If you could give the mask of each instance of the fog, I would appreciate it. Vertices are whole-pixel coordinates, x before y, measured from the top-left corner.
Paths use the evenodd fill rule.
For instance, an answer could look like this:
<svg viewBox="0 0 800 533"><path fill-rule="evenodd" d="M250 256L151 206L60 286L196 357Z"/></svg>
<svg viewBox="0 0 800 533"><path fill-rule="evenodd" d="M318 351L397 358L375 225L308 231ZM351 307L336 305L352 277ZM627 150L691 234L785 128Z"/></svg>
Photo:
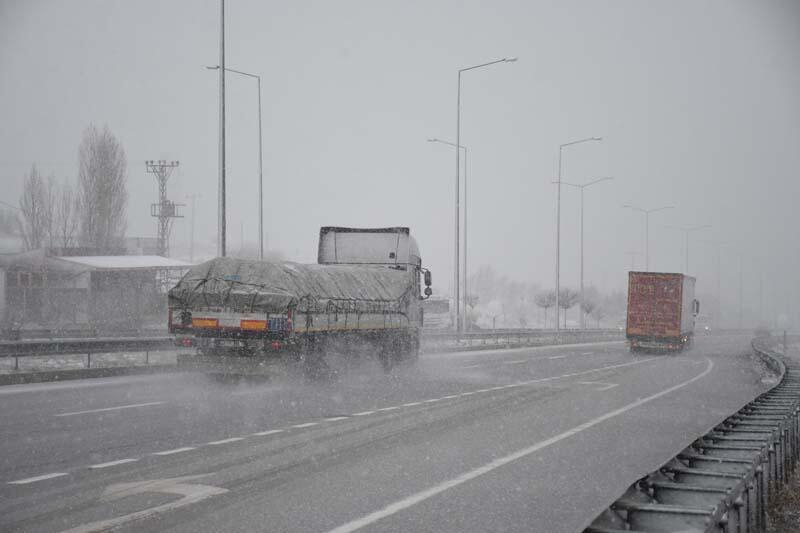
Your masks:
<svg viewBox="0 0 800 533"><path fill-rule="evenodd" d="M596 135L604 140L564 149L563 180L580 184L605 175L616 178L586 190L585 281L604 290L625 288L628 268L644 269L644 215L621 207L628 202L646 209L673 204L675 209L652 214L650 222L650 270L681 272L685 261L682 233L664 226L711 225L690 235L689 273L698 277L698 294L715 297L718 274L723 308L738 307L740 282L747 321L786 326L800 323L800 259L794 205L800 194L800 99L800 5L795 2L512 2L252 2L237 0L226 3L226 66L262 75L265 226L268 247L295 261L315 262L319 226L409 226L420 245L424 264L434 272L434 290L443 295L452 289L455 154L450 147L425 141L433 137L455 142L457 70L512 55L520 60L462 74L461 144L469 148L468 189L469 270L488 264L511 279L553 286L555 263L556 178L559 144ZM169 184L169 198L190 205L187 195L199 192L195 233L199 254L208 259L215 251L218 151L218 74L205 68L219 63L219 2L97 2L4 1L0 6L0 117L0 181L3 201L16 204L26 172L34 162L44 174L75 180L81 134L90 123L108 126L120 140L128 156L128 236L155 236L157 223L148 215L158 193L154 178L145 172L145 159L177 159L181 164ZM227 75L228 250L255 245L258 232L257 190L258 166L255 80L231 74ZM562 190L561 286L579 285L579 192L566 187ZM177 221L172 232L172 255L188 258L189 218Z"/></svg>

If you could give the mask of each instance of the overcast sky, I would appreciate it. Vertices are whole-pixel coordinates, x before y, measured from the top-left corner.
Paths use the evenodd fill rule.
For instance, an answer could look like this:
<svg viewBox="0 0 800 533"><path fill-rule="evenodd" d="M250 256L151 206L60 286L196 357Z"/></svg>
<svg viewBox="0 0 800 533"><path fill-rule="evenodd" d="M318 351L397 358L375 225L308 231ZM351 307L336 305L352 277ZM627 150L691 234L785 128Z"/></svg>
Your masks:
<svg viewBox="0 0 800 533"><path fill-rule="evenodd" d="M295 261L315 262L319 226L411 226L439 291L449 291L452 276L455 155L449 147L425 142L430 136L455 141L457 69L509 56L520 60L465 73L462 84L462 144L469 148L469 268L488 263L512 278L552 285L554 274L556 176L559 144L586 136L602 136L605 140L565 149L563 180L579 183L610 174L616 179L586 190L586 280L603 288L624 288L633 251L636 268L644 269L644 216L621 207L627 201L647 208L675 204L676 209L651 215L651 270L683 271L683 234L663 226L710 224L712 229L692 234L689 272L698 277L698 291L714 293L717 273L710 239L732 243L721 251L723 302L738 302L738 252L743 254L745 297L750 308L757 306L760 277L771 309L797 313L800 242L795 212L800 190L800 1L673 1L555 2L373 1L268 2L229 0L226 4L226 65L262 75L266 230L269 245ZM219 1L0 1L0 3L0 182L3 200L17 203L24 174L34 162L44 174L75 180L80 136L88 124L107 125L122 143L128 156L129 236L155 236L156 226L148 210L157 193L154 176L145 173L145 159L177 159L182 163L169 185L169 196L176 201L198 192L196 234L210 255L215 250L218 147L218 76L204 67L219 62ZM228 74L229 250L257 239L257 125L255 80ZM562 284L577 287L579 280L579 192L563 189ZM172 240L175 255L186 255L189 218L175 223Z"/></svg>

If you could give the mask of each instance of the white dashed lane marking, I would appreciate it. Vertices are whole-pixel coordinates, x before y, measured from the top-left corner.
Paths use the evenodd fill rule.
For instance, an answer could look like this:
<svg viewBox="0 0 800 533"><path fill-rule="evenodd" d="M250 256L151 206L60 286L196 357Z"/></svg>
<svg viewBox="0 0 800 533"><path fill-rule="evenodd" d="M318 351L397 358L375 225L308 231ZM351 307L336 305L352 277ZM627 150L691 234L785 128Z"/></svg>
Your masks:
<svg viewBox="0 0 800 533"><path fill-rule="evenodd" d="M606 366L562 375L524 381L454 394L392 406L346 415L324 418L318 421L301 423L285 428L267 430L240 437L232 437L206 443L205 446L216 446L241 441L247 437L275 435L293 429L309 428L318 425L323 422L330 422L349 419L353 417L366 416L380 412L384 412L457 398L540 383L590 374L652 361L654 357L626 363ZM63 416L155 405L161 404L166 402L149 402L144 404L136 404L56 415ZM9 482L7 483L19 485L56 478L69 475L68 473L53 473ZM100 469L135 462L140 459L134 458L130 458L92 465L81 468ZM197 446L188 446L173 449L149 453L155 456L166 456L196 450ZM584 381L577 383L589 385L599 385L598 391L610 390L619 384L596 381ZM508 361L507 364L523 363L528 361Z"/></svg>
<svg viewBox="0 0 800 533"><path fill-rule="evenodd" d="M271 429L273 430L268 430L251 434L254 436L266 436L281 433L285 431L284 429Z"/></svg>
<svg viewBox="0 0 800 533"><path fill-rule="evenodd" d="M207 445L213 446L222 445L234 442L236 442L244 440L244 438L242 437L231 437L233 438L228 438L220 440L208 442Z"/></svg>
<svg viewBox="0 0 800 533"><path fill-rule="evenodd" d="M160 405L167 402L162 401L158 401L156 402L152 402L133 404L111 407L80 411L56 414L53 416L60 417L73 416L77 415L95 413L112 411L142 407L149 406Z"/></svg>
<svg viewBox="0 0 800 533"><path fill-rule="evenodd" d="M50 479L56 478L68 475L67 473L52 473L29 478L27 478L9 482L9 484L13 484L18 485L27 484Z"/></svg>
<svg viewBox="0 0 800 533"><path fill-rule="evenodd" d="M100 469L135 462L139 460L135 458L129 458L127 459L122 459L114 461L92 465L89 466L90 469Z"/></svg>
<svg viewBox="0 0 800 533"><path fill-rule="evenodd" d="M511 361L506 361L501 364L507 365L510 365L523 364L528 362L528 360L513 360Z"/></svg>
<svg viewBox="0 0 800 533"><path fill-rule="evenodd" d="M179 448L158 452L154 452L152 455L162 456L166 456L189 451L197 449L194 447L183 447Z"/></svg>

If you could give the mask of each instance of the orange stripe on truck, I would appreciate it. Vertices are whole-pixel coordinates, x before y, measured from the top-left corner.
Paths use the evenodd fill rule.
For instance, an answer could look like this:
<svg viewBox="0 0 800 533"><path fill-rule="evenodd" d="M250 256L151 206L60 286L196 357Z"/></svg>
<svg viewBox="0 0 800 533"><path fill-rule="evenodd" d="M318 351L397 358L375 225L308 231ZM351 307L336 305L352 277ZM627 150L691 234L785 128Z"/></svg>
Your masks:
<svg viewBox="0 0 800 533"><path fill-rule="evenodd" d="M203 328L216 328L219 326L219 322L217 319L205 318L192 318L192 327Z"/></svg>
<svg viewBox="0 0 800 533"><path fill-rule="evenodd" d="M253 330L262 331L267 329L267 320L240 320L240 328L243 330Z"/></svg>

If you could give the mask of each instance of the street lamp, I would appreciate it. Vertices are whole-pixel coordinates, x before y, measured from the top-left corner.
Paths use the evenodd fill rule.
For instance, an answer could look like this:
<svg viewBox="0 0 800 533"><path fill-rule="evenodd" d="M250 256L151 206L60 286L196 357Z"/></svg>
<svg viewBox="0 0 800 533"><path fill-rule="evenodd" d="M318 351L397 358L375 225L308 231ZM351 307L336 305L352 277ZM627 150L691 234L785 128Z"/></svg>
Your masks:
<svg viewBox="0 0 800 533"><path fill-rule="evenodd" d="M604 181L613 180L613 177L602 177L587 183L581 184L576 184L565 182L561 184L580 189L580 247L581 251L580 268L580 305L583 306L584 298L584 189ZM581 307L581 329L585 329L585 315Z"/></svg>
<svg viewBox="0 0 800 533"><path fill-rule="evenodd" d="M721 308L722 310L721 301L721 247L730 245L732 243L725 241L712 241L703 241L706 243L716 247L715 259L716 275L716 294L717 300L716 305L714 326L718 328L721 326Z"/></svg>
<svg viewBox="0 0 800 533"><path fill-rule="evenodd" d="M641 212L645 214L646 227L645 250L645 271L649 271L649 215L652 213L668 209L672 209L676 206L664 206L652 209L645 209L629 204L624 204L622 208L629 208L635 211Z"/></svg>
<svg viewBox="0 0 800 533"><path fill-rule="evenodd" d="M560 225L561 203L562 165L563 149L569 146L589 142L601 141L603 137L590 137L569 142L559 145L558 175L557 184L557 217L556 240L556 304L557 319L559 315L560 297ZM556 333L561 329L558 318L556 321Z"/></svg>
<svg viewBox="0 0 800 533"><path fill-rule="evenodd" d="M454 274L455 288L454 302L456 307L455 324L457 333L461 331L461 324L459 314L459 305L460 301L459 288L459 282L460 278L459 273L459 242L460 234L459 229L460 207L459 203L460 159L460 150L456 149L456 156L455 204L455 235L454 254L455 270ZM516 57L508 57L464 68L458 70L457 111L456 134L456 146L462 146L460 140L460 109L461 87L461 76L463 72L477 69L500 63L510 63L518 61Z"/></svg>
<svg viewBox="0 0 800 533"><path fill-rule="evenodd" d="M259 198L259 259L263 260L263 197L263 168L262 145L262 122L261 99L261 76L225 67L225 71L231 72L252 78L257 79L258 99L258 134L259 156L259 190L258 194ZM209 66L208 69L213 70L219 69L219 66Z"/></svg>
<svg viewBox="0 0 800 533"><path fill-rule="evenodd" d="M467 273L467 214L468 209L467 198L467 188L468 178L467 174L468 165L467 161L468 159L467 155L468 149L464 146L459 146L464 152L464 239L463 253L464 265L463 272L464 282L463 315L466 322L467 317L467 301L468 297L467 286L468 282ZM427 139L428 142L439 143L454 147L458 146L457 144L447 141L435 138Z"/></svg>
<svg viewBox="0 0 800 533"><path fill-rule="evenodd" d="M696 226L665 226L665 228L678 230L684 232L684 239L685 261L685 267L684 274L689 275L689 232L710 228L710 225L698 225Z"/></svg>
<svg viewBox="0 0 800 533"><path fill-rule="evenodd" d="M185 194L186 198L191 200L191 219L190 242L190 263L194 265L195 228L195 216L196 218L195 203L196 199L202 196L198 193Z"/></svg>

